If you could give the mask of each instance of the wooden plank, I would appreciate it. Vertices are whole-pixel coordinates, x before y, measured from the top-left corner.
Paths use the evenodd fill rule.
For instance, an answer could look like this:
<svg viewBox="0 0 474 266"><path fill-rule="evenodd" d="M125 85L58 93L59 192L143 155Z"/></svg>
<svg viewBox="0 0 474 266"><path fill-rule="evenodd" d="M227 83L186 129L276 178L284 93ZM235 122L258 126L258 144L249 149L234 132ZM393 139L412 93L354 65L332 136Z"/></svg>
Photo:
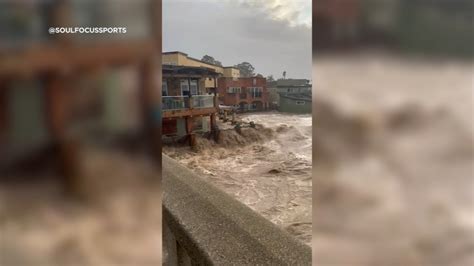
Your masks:
<svg viewBox="0 0 474 266"><path fill-rule="evenodd" d="M209 108L201 108L191 109L171 110L167 110L163 111L163 118L174 118L181 117L194 116L205 115L209 115L217 113L217 108L213 107Z"/></svg>
<svg viewBox="0 0 474 266"><path fill-rule="evenodd" d="M2 54L2 59L0 62L0 77L15 78L35 75L40 72L63 71L70 71L102 65L115 65L136 63L150 57L155 49L152 42L148 40L136 41L97 42L85 43L81 45L70 46L66 46L54 44L37 44L16 53Z"/></svg>

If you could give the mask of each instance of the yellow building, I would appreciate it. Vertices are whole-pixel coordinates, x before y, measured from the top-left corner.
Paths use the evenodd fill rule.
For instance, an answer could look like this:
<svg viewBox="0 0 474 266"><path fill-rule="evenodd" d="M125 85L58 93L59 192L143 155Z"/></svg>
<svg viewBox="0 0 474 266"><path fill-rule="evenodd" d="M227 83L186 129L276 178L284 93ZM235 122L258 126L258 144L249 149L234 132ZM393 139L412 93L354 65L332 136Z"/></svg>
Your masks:
<svg viewBox="0 0 474 266"><path fill-rule="evenodd" d="M240 77L240 73L239 69L230 66L226 67L216 65L204 62L200 60L190 57L185 53L177 51L171 52L166 52L162 54L162 64L181 66L202 67L210 68L211 69L218 73L223 77L231 77L236 78ZM208 78L203 80L200 85L204 87L208 92L217 89L217 80L214 78Z"/></svg>
<svg viewBox="0 0 474 266"><path fill-rule="evenodd" d="M240 70L238 68L232 67L225 67L223 68L224 70L223 77L228 77L239 78L240 76Z"/></svg>

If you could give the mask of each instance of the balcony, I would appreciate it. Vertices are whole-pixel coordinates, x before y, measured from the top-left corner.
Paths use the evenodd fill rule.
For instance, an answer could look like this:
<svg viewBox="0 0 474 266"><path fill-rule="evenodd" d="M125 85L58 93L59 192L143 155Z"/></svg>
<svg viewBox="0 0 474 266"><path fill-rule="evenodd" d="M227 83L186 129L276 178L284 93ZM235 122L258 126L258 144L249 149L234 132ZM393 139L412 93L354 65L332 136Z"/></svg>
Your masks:
<svg viewBox="0 0 474 266"><path fill-rule="evenodd" d="M185 109L189 108L189 97L185 96L162 96L162 109L163 111L172 110L178 110Z"/></svg>
<svg viewBox="0 0 474 266"><path fill-rule="evenodd" d="M214 107L214 96L212 95L195 95L190 98L192 102L192 107L195 108L210 108Z"/></svg>
<svg viewBox="0 0 474 266"><path fill-rule="evenodd" d="M211 95L195 95L191 96L162 96L162 110L164 118L179 117L190 116L209 115L217 112L217 107L216 103L215 96Z"/></svg>

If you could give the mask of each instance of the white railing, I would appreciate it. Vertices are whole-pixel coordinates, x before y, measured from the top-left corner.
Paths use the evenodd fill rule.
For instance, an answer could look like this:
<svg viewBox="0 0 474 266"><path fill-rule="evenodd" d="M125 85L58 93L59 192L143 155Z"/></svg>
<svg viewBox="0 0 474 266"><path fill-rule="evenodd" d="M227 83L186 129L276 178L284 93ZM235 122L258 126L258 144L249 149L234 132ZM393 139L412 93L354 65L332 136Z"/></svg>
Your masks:
<svg viewBox="0 0 474 266"><path fill-rule="evenodd" d="M214 107L214 95L194 95L190 97L188 96L162 96L162 110L176 110L194 108L209 108Z"/></svg>
<svg viewBox="0 0 474 266"><path fill-rule="evenodd" d="M214 96L212 95L193 95L191 98L193 108L207 108L214 107Z"/></svg>
<svg viewBox="0 0 474 266"><path fill-rule="evenodd" d="M189 108L189 97L185 96L162 96L162 110L174 110L185 109Z"/></svg>

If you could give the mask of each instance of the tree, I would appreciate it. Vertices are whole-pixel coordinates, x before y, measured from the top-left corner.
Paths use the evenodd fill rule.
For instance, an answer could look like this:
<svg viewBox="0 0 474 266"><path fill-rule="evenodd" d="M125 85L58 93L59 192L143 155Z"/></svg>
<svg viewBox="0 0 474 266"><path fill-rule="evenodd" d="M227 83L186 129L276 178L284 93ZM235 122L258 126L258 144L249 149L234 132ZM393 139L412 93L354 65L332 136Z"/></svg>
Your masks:
<svg viewBox="0 0 474 266"><path fill-rule="evenodd" d="M207 55L206 55L202 57L201 61L211 64L218 65L218 66L222 66L222 63L219 61L214 59L214 57Z"/></svg>
<svg viewBox="0 0 474 266"><path fill-rule="evenodd" d="M287 78L286 77L286 71L283 71L283 79Z"/></svg>
<svg viewBox="0 0 474 266"><path fill-rule="evenodd" d="M240 70L240 76L243 77L252 77L256 74L254 72L255 68L248 62L243 62L239 64L234 66Z"/></svg>
<svg viewBox="0 0 474 266"><path fill-rule="evenodd" d="M259 74L256 75L256 77L263 78L263 75L259 73Z"/></svg>
<svg viewBox="0 0 474 266"><path fill-rule="evenodd" d="M267 77L267 81L270 82L274 82L275 80L273 76L274 75L270 75Z"/></svg>

